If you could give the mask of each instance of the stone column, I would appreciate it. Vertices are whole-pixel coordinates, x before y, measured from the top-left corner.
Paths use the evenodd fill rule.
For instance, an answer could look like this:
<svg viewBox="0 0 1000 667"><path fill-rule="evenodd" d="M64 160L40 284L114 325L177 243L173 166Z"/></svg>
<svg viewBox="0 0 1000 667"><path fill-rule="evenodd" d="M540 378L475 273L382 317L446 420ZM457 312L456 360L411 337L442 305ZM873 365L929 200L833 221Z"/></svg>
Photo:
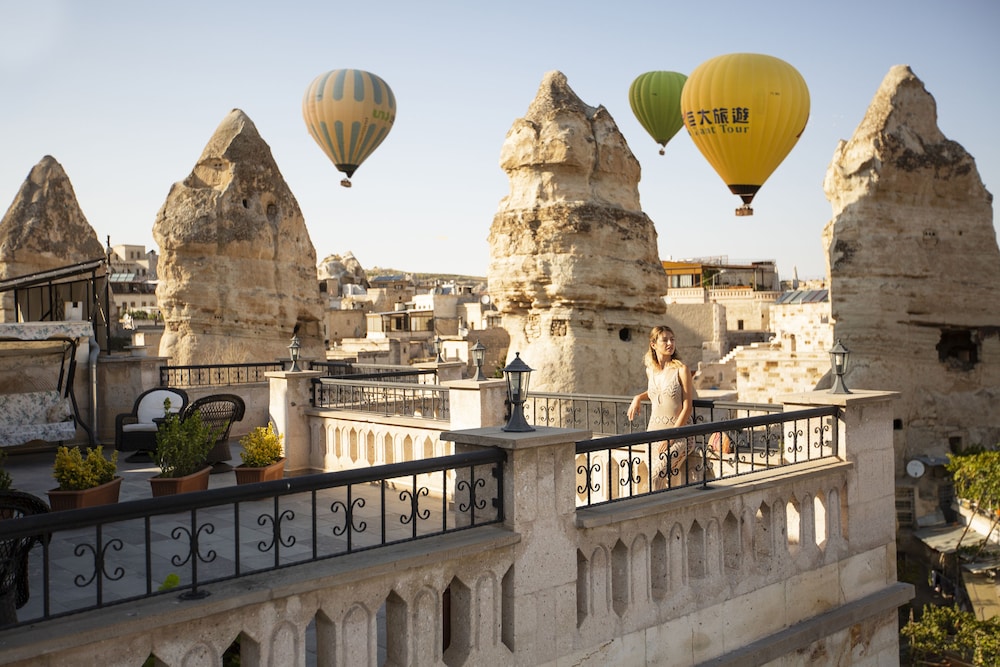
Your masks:
<svg viewBox="0 0 1000 667"><path fill-rule="evenodd" d="M502 625L503 642L516 654L516 664L542 664L571 653L576 629L576 582L577 578L575 484L575 442L592 437L590 431L539 427L528 433L507 433L496 427L441 433L441 439L455 442L456 446L477 446L498 447L507 451L508 459L504 470L503 497L506 527L520 534L512 571L503 581L504 613Z"/></svg>
<svg viewBox="0 0 1000 667"><path fill-rule="evenodd" d="M479 428L502 425L505 411L506 385L505 380L489 380L478 382L471 380L459 380L441 383L449 389L450 426L453 430Z"/></svg>
<svg viewBox="0 0 1000 667"><path fill-rule="evenodd" d="M310 397L311 380L324 374L320 371L278 371L265 374L269 381L270 394L269 403L269 419L273 422L278 433L284 435L285 465L285 473L293 475L311 472L313 469L310 464L310 431L306 411L311 408Z"/></svg>

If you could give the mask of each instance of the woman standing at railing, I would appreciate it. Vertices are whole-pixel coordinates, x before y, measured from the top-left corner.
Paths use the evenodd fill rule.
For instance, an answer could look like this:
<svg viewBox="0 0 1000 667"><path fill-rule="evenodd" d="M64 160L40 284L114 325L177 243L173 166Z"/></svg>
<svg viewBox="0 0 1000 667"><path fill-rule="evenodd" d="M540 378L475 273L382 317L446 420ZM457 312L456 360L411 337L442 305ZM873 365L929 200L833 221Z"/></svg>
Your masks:
<svg viewBox="0 0 1000 667"><path fill-rule="evenodd" d="M677 357L674 331L665 326L658 326L651 329L648 348L644 360L648 383L647 390L633 397L628 410L628 417L631 421L639 413L642 401L649 400L651 404L651 413L647 431L652 431L689 425L693 410L693 384L690 369ZM684 440L664 441L652 443L653 455L652 485L654 489L700 481L701 475L700 465L688 460L688 455L694 452L694 440L689 438Z"/></svg>

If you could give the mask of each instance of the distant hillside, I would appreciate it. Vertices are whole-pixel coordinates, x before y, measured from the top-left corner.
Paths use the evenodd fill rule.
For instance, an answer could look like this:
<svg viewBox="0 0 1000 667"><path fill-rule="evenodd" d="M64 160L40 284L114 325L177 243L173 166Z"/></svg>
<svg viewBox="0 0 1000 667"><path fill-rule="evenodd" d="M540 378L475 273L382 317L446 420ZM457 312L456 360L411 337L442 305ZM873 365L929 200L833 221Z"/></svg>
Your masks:
<svg viewBox="0 0 1000 667"><path fill-rule="evenodd" d="M457 274L435 273L427 273L411 272L392 268L375 267L365 270L366 276L370 279L378 277L397 275L409 275L416 283L425 283L437 281L463 283L468 283L487 282L486 277L480 276L470 276Z"/></svg>

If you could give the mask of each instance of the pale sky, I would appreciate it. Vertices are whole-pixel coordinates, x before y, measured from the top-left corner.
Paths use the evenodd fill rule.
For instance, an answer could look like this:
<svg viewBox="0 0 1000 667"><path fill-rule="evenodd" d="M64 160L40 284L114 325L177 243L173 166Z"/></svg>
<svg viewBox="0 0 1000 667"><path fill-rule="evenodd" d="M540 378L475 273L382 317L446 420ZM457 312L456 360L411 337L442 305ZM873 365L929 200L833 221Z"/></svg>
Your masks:
<svg viewBox="0 0 1000 667"><path fill-rule="evenodd" d="M826 269L820 231L833 214L821 186L838 141L851 136L891 66L908 64L937 101L939 128L974 156L982 181L994 195L1000 188L1000 84L1000 3L995 0L846 0L835 3L789 2L573 1L334 2L180 1L158 3L129 0L0 0L0 211L6 212L31 168L48 154L63 164L82 209L101 242L141 244L155 250L151 228L172 184L187 177L215 129L231 109L240 108L253 120L301 208L318 258L352 251L364 268L487 275L489 226L509 183L498 162L506 132L527 110L546 71L560 70L585 104L608 108L642 167L641 204L657 229L662 259L725 255L732 261L775 260L782 278L822 277ZM663 155L634 118L628 103L629 84L650 69L688 73L707 59L731 52L766 53L788 61L803 75L811 93L811 115L801 140L755 196L753 217L734 217L738 202L681 129ZM357 171L350 190L339 186L341 176L308 134L300 109L303 92L316 75L337 68L366 69L381 76L394 91L399 109L389 137Z"/></svg>

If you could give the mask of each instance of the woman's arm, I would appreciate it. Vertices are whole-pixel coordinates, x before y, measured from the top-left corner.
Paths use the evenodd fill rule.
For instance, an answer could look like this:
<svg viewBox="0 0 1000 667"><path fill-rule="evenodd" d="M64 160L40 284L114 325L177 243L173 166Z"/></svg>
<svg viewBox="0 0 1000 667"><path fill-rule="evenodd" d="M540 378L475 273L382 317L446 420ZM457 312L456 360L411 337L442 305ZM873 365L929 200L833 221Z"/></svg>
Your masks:
<svg viewBox="0 0 1000 667"><path fill-rule="evenodd" d="M644 400L648 400L648 391L646 391L634 396L629 406L627 413L628 418L631 422L638 413L640 409L641 403Z"/></svg>

